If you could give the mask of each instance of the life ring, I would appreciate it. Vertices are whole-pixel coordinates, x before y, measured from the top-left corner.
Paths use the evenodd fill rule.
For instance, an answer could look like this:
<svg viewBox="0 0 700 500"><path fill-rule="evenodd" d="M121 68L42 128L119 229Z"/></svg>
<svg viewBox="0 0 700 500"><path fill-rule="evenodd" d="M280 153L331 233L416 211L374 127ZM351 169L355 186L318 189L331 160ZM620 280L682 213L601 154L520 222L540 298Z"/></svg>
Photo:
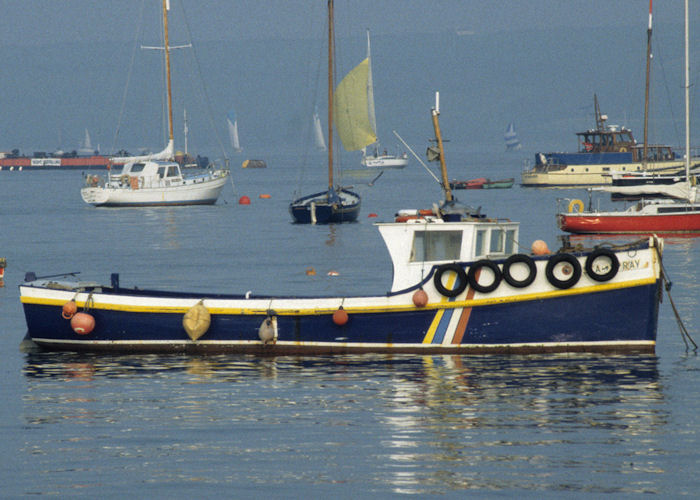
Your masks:
<svg viewBox="0 0 700 500"><path fill-rule="evenodd" d="M587 274L596 281L601 282L609 281L611 279L616 275L619 269L619 261L615 253L611 250L607 248L597 248L587 258L585 264L585 269ZM594 268L595 261L600 257L604 257L610 259L610 269L604 273L598 273Z"/></svg>
<svg viewBox="0 0 700 500"><path fill-rule="evenodd" d="M119 182L124 185L128 183L129 179L129 176L126 174L122 174L119 178Z"/></svg>
<svg viewBox="0 0 700 500"><path fill-rule="evenodd" d="M625 147L621 147L619 150L619 152L625 153L626 151L627 153L627 148Z"/></svg>
<svg viewBox="0 0 700 500"><path fill-rule="evenodd" d="M471 265L467 276L469 284L472 288L482 293L489 293L495 290L502 280L502 274L498 266L492 261L486 259L482 259ZM484 267L488 268L494 273L494 279L492 283L488 285L481 285L477 279L477 273Z"/></svg>
<svg viewBox="0 0 700 500"><path fill-rule="evenodd" d="M581 266L577 258L570 254L560 253L561 254L556 254L550 258L546 266L546 276L549 282L554 286L560 289L566 289L570 288L576 284L580 278L582 273ZM567 280L562 280L554 276L554 268L561 263L568 263L572 268L571 275Z"/></svg>
<svg viewBox="0 0 700 500"><path fill-rule="evenodd" d="M436 289L441 295L448 297L455 297L462 293L465 290L468 283L467 276L462 266L454 263L449 264L443 264L436 269L433 281ZM455 288L449 289L444 286L442 282L442 276L447 272L454 272L457 276L457 284Z"/></svg>
<svg viewBox="0 0 700 500"><path fill-rule="evenodd" d="M502 273L505 280L508 284L516 288L523 288L529 286L535 280L537 273L537 268L533 259L527 255L523 254L515 254L508 257L503 265ZM518 280L512 276L510 269L513 265L522 263L528 267L528 274L523 280Z"/></svg>
<svg viewBox="0 0 700 500"><path fill-rule="evenodd" d="M574 199L572 200L571 200L568 206L568 212L573 213L574 211L574 207L578 207L577 213L578 211L579 213L584 211L584 206L583 202L579 199Z"/></svg>

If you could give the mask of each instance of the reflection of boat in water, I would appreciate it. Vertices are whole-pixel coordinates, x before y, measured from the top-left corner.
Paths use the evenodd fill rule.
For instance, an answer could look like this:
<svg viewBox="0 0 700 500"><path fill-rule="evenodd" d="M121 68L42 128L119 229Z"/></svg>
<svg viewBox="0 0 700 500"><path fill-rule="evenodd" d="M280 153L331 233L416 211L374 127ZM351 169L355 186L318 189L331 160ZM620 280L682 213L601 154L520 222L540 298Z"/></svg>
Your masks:
<svg viewBox="0 0 700 500"><path fill-rule="evenodd" d="M416 353L545 352L560 351L654 351L660 290L660 264L661 242L652 238L618 246L589 249L564 247L552 255L540 241L530 253L518 253L519 223L503 219L489 218L478 210L457 203L448 185L437 104L431 111L441 169L444 200L429 210L401 210L394 221L376 224L393 264L393 281L389 293L375 296L279 296L250 294L203 294L120 287L118 274L112 274L111 284L82 281L73 276L37 277L30 272L20 288L29 339L41 347L54 350L111 351L241 352L258 354L395 352Z"/></svg>

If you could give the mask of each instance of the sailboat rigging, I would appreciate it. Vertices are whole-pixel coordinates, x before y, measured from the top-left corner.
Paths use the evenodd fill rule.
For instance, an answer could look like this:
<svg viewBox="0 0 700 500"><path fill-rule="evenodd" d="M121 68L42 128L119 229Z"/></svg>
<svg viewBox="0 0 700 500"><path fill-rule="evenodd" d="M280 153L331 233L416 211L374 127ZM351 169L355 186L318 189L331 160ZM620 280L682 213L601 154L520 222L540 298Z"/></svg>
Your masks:
<svg viewBox="0 0 700 500"><path fill-rule="evenodd" d="M644 199L624 211L573 211L574 206L583 207L581 200L572 200L567 213L558 213L557 218L559 226L564 231L575 233L688 233L700 233L700 205L697 201L697 187L692 184L690 173L690 151L689 70L689 41L688 0L685 0L685 162L685 199L677 200ZM651 0L650 0L649 19L649 33L651 30Z"/></svg>
<svg viewBox="0 0 700 500"><path fill-rule="evenodd" d="M192 175L184 175L179 164L174 161L174 139L170 61L170 49L168 31L168 22L169 0L162 0L162 10L164 41L163 51L165 56L168 129L168 144L164 150L156 154L131 157L111 158L112 163L124 164L120 174L112 174L110 169L105 178L95 175L86 175L86 186L81 189L81 196L86 203L96 206L150 206L215 204L229 175L228 169L209 169L205 172Z"/></svg>
<svg viewBox="0 0 700 500"><path fill-rule="evenodd" d="M334 79L333 75L334 61L334 19L333 0L328 0L328 130L327 137L328 190L295 199L289 206L291 216L296 223L333 223L354 222L358 217L362 198L356 193L334 184L333 145L334 103ZM342 128L341 123L345 123L342 117L338 123L339 135ZM340 91L341 97L344 92ZM339 113L340 117L344 113Z"/></svg>

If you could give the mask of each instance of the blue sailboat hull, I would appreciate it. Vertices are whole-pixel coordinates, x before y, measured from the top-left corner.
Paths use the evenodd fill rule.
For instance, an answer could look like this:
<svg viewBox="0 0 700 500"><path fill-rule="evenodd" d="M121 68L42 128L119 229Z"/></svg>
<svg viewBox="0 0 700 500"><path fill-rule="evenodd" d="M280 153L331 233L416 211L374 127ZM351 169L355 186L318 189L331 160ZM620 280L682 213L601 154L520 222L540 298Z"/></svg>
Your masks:
<svg viewBox="0 0 700 500"><path fill-rule="evenodd" d="M289 207L290 213L295 223L307 224L312 223L324 224L353 222L357 220L359 213L361 204L359 195L351 191L343 189L337 191L331 190L317 193L294 200Z"/></svg>

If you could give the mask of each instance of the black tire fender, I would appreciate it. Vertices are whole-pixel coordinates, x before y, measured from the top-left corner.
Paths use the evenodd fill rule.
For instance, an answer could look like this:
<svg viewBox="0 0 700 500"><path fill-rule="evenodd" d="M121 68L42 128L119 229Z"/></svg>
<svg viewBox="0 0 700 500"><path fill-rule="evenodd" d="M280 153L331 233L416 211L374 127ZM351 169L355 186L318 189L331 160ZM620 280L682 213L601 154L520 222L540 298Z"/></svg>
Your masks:
<svg viewBox="0 0 700 500"><path fill-rule="evenodd" d="M549 260L546 266L546 277L551 284L557 288L562 289L568 289L575 285L580 279L582 272L581 266L576 257L570 254L564 253L559 253L552 256ZM572 276L565 280L561 280L554 276L554 269L558 263L567 263L571 265L573 269Z"/></svg>
<svg viewBox="0 0 700 500"><path fill-rule="evenodd" d="M467 276L469 284L472 288L482 293L489 293L495 290L499 285L502 279L502 274L497 264L490 260L483 259L477 261L471 265ZM478 283L477 276L477 272L484 267L490 268L494 275L494 281L489 285L482 285Z"/></svg>
<svg viewBox="0 0 700 500"><path fill-rule="evenodd" d="M435 271L433 282L436 289L441 295L448 297L455 297L462 293L466 289L468 282L466 273L463 267L454 263L439 265ZM442 282L442 277L447 272L453 272L457 274L457 284L455 288L449 289L444 286Z"/></svg>
<svg viewBox="0 0 700 500"><path fill-rule="evenodd" d="M502 273L505 280L508 284L516 288L523 288L529 286L535 280L537 273L537 268L533 259L527 255L523 254L514 254L507 258L503 265ZM518 280L513 277L510 271L511 266L521 263L525 264L529 270L528 276L522 280Z"/></svg>
<svg viewBox="0 0 700 500"><path fill-rule="evenodd" d="M586 273L594 280L600 282L608 281L614 277L615 277L619 269L619 261L615 252L607 248L597 248L586 258L585 267ZM593 267L594 263L599 257L605 257L609 259L611 263L611 267L609 271L605 273L597 273Z"/></svg>

